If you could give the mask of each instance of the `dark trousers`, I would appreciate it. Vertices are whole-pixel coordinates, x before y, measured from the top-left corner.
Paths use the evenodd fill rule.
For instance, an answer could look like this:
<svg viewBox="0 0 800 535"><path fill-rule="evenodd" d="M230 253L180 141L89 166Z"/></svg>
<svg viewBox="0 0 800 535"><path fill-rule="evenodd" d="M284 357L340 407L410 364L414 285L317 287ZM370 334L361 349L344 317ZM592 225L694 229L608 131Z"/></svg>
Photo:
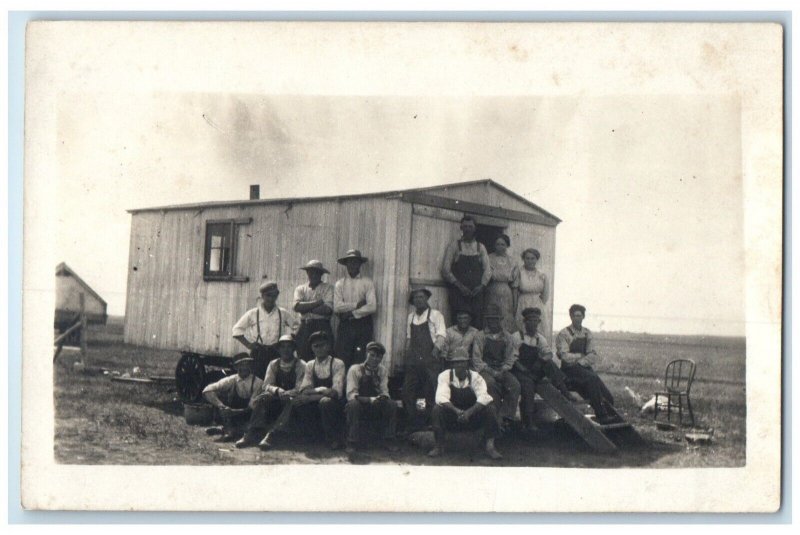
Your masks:
<svg viewBox="0 0 800 535"><path fill-rule="evenodd" d="M614 397L593 369L576 364L561 367L561 371L567 376L567 386L576 391L587 400L598 417L605 416L608 412L604 406L605 403L612 405L614 404Z"/></svg>
<svg viewBox="0 0 800 535"><path fill-rule="evenodd" d="M274 422L282 412L290 400L281 400L277 394L268 394L257 399L254 403L248 426L248 432L253 434L262 433L266 431L270 424Z"/></svg>
<svg viewBox="0 0 800 535"><path fill-rule="evenodd" d="M490 375L486 370L479 372L486 382L488 394L493 398L493 402L497 407L500 418L513 419L520 399L521 387L519 382L515 376L509 371L504 371L496 378Z"/></svg>
<svg viewBox="0 0 800 535"><path fill-rule="evenodd" d="M300 358L307 361L315 357L314 356L310 346L309 339L310 335L318 331L322 331L327 333L332 342L334 338L330 320L320 319L312 319L308 320L302 320L296 336L297 352Z"/></svg>
<svg viewBox="0 0 800 535"><path fill-rule="evenodd" d="M229 416L225 416L224 413L220 412L220 419L223 425L223 431L228 434L237 435L243 433L251 416L251 410L246 408L245 412Z"/></svg>
<svg viewBox="0 0 800 535"><path fill-rule="evenodd" d="M342 408L342 401L326 396L317 401L305 401L301 399L293 400L290 406L293 413L301 420L307 420L313 418L313 413L317 412L319 415L324 436L326 441L338 440L341 432Z"/></svg>
<svg viewBox="0 0 800 535"><path fill-rule="evenodd" d="M335 357L341 359L347 368L354 364L362 363L365 359L366 345L373 340L373 323L372 316L368 316L363 318L350 320L340 321L337 331L337 335L335 345Z"/></svg>
<svg viewBox="0 0 800 535"><path fill-rule="evenodd" d="M529 371L523 372L517 367L512 368L512 372L519 382L521 391L521 413L526 423L533 423L533 415L536 413L535 401L535 397L537 389L537 384L545 378L562 393L566 391L567 387L565 383L566 377L564 374L552 360L543 360L541 359L537 361L535 366L530 366Z"/></svg>
<svg viewBox="0 0 800 535"><path fill-rule="evenodd" d="M433 409L432 414L432 420L435 437L437 445L442 445L445 438L446 431L451 430L482 430L485 439L496 438L499 433L499 429L497 421L497 412L493 404L484 406L479 404L479 408L466 423L459 423L456 414L451 410L440 405L436 405Z"/></svg>
<svg viewBox="0 0 800 535"><path fill-rule="evenodd" d="M431 366L413 365L406 366L402 391L402 399L407 421L406 426L410 429L419 427L418 420L418 412L416 406L416 401L418 397L424 397L426 404L426 413L430 414L430 412L435 404L435 393L437 385L438 371Z"/></svg>
<svg viewBox="0 0 800 535"><path fill-rule="evenodd" d="M347 441L351 443L356 443L360 441L360 426L362 417L366 418L378 416L382 427L381 431L383 439L392 439L395 437L396 423L396 405L390 399L384 398L379 398L372 402L363 402L356 399L348 401L345 407L347 434Z"/></svg>
<svg viewBox="0 0 800 535"><path fill-rule="evenodd" d="M249 355L254 359L253 366L253 374L257 377L263 380L265 377L267 368L269 363L280 356L276 345L266 346L268 345L257 345L252 348Z"/></svg>
<svg viewBox="0 0 800 535"><path fill-rule="evenodd" d="M459 290L454 287L450 287L448 291L448 298L451 314L451 323L456 324L456 316L459 311L469 311L472 317L471 325L480 331L483 327L483 319L485 295L485 290L483 290L476 296L464 296Z"/></svg>

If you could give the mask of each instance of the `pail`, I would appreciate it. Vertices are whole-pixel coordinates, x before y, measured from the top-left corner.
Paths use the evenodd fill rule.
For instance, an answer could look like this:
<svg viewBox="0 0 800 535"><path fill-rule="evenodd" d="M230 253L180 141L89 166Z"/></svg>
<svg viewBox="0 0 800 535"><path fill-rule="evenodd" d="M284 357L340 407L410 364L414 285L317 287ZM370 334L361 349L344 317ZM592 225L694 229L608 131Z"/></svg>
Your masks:
<svg viewBox="0 0 800 535"><path fill-rule="evenodd" d="M213 420L214 411L211 405L204 403L184 403L184 415L186 423L190 425L195 425L208 426L212 424Z"/></svg>

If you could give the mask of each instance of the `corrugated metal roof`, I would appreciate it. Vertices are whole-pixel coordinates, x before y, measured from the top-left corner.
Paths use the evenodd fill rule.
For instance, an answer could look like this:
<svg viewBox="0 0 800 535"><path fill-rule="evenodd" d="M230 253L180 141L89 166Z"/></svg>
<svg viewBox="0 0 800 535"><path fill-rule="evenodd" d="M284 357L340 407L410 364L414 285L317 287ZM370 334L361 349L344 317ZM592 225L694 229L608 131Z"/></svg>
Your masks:
<svg viewBox="0 0 800 535"><path fill-rule="evenodd" d="M487 184L524 203L536 211L552 218L558 222L562 221L558 217L518 194L491 179L460 182L421 188L415 188L358 194L334 196L306 197L278 198L249 200L217 201L139 208L126 210L132 214L143 212L219 208L241 206L251 206L293 203L335 201L367 198L372 197L388 197L401 196L406 193L417 192L429 192L464 186L483 184Z"/></svg>

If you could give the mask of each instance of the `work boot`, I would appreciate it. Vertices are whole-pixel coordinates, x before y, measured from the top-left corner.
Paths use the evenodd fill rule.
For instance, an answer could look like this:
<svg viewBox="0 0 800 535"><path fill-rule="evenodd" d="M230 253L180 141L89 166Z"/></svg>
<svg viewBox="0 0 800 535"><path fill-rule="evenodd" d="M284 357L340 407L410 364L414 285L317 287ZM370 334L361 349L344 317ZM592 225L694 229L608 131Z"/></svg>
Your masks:
<svg viewBox="0 0 800 535"><path fill-rule="evenodd" d="M428 452L428 456L434 458L439 457L441 456L443 452L443 448L437 445L432 449Z"/></svg>
<svg viewBox="0 0 800 535"><path fill-rule="evenodd" d="M272 433L267 433L263 440L258 444L259 449L263 451L267 451L274 446Z"/></svg>
<svg viewBox="0 0 800 535"><path fill-rule="evenodd" d="M236 435L228 433L224 433L222 436L215 440L215 442L220 443L228 443L236 441L237 438Z"/></svg>
<svg viewBox="0 0 800 535"><path fill-rule="evenodd" d="M246 433L241 439L235 442L235 447L240 449L249 447L256 446L259 442L254 434L250 433Z"/></svg>
<svg viewBox="0 0 800 535"><path fill-rule="evenodd" d="M485 450L486 453L491 459L496 460L502 459L502 455L496 450L494 444L494 439L489 439L491 440L487 440Z"/></svg>

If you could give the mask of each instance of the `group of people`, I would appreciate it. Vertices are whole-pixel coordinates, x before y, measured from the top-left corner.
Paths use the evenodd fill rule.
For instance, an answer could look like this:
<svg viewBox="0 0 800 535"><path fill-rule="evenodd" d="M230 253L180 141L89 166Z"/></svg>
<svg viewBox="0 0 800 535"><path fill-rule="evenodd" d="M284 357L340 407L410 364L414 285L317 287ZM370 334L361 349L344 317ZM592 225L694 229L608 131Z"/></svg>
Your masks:
<svg viewBox="0 0 800 535"><path fill-rule="evenodd" d="M519 270L505 255L510 239L501 235L491 256L475 238L475 219L465 215L461 222L462 236L447 247L441 273L448 283L452 325L448 327L443 313L430 307L431 290L419 287L409 292L412 309L407 319L402 400L406 433L432 426L436 446L428 453L435 458L443 452L446 431L456 428L481 429L487 456L500 459L494 440L516 420L518 405L523 425L533 431L537 384L549 380L567 399L575 399L572 389L588 400L601 424L614 419L613 397L592 368L597 355L590 331L582 326L585 308L574 304L570 309L571 325L559 332L555 347L562 366L556 365L542 326L547 295L547 278L534 268L540 253L532 248L522 254L526 266ZM345 445L349 454L358 446L364 417L379 420L382 442L387 449L396 450L398 404L390 398L385 346L374 340L372 319L378 308L373 281L360 273L362 265L369 260L354 248L337 261L347 268L347 275L332 285L321 280L329 272L318 259L304 265L308 282L295 288L293 313L277 305L278 283L269 280L260 285L261 303L245 313L233 328L233 336L248 350L233 357L237 373L205 387L204 397L219 409L224 424L222 441L235 441L236 446L269 449L295 414L307 422L317 417L326 440L333 450ZM334 313L339 320L335 337L330 323Z"/></svg>

